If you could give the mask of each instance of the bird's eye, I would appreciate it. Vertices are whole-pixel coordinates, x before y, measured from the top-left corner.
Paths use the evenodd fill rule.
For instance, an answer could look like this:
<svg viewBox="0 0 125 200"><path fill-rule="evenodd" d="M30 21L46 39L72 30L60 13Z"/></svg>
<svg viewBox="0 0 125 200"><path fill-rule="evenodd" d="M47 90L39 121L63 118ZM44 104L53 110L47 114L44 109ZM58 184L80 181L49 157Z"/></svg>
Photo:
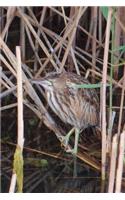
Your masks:
<svg viewBox="0 0 125 200"><path fill-rule="evenodd" d="M68 79L67 78L66 83L67 86L70 85L71 81Z"/></svg>

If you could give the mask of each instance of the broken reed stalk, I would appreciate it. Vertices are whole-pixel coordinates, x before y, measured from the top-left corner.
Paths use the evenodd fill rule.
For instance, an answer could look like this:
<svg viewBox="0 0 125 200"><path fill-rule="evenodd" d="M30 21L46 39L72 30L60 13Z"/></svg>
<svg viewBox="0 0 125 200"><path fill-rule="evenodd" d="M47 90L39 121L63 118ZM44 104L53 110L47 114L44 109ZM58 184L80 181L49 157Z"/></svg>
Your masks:
<svg viewBox="0 0 125 200"><path fill-rule="evenodd" d="M23 151L24 137L24 130L23 115L23 90L22 75L21 60L21 53L20 48L18 45L16 48L16 52L18 65L17 68L18 66L17 75L17 93L18 97L17 95L18 101L18 145L20 146L21 150L22 151Z"/></svg>
<svg viewBox="0 0 125 200"><path fill-rule="evenodd" d="M105 176L106 170L105 172L106 164L106 138L107 140L106 131L106 94L107 72L108 57L109 43L110 36L111 22L112 14L112 10L110 7L109 9L107 22L106 31L106 36L105 40L104 57L103 70L102 79L102 180L105 180Z"/></svg>
<svg viewBox="0 0 125 200"><path fill-rule="evenodd" d="M23 159L22 154L24 142L24 131L23 114L23 96L22 79L22 75L21 60L21 56L20 47L18 46L16 47L17 63L17 92L18 110L18 130L17 141L17 145L16 150L14 156L14 167L12 176L11 181L9 192L13 192L15 191L16 183L17 180L18 189L18 192L22 192L23 180L23 176L22 178L23 173L21 173L23 170Z"/></svg>
<svg viewBox="0 0 125 200"><path fill-rule="evenodd" d="M112 146L111 156L110 161L110 165L109 178L108 193L113 193L115 180L116 165L117 153L117 135L116 133L113 137Z"/></svg>
<svg viewBox="0 0 125 200"><path fill-rule="evenodd" d="M117 193L121 192L122 177L123 169L124 156L125 144L125 124L123 130L123 131L120 136L119 152L118 159L118 165L116 175L116 185L115 192Z"/></svg>

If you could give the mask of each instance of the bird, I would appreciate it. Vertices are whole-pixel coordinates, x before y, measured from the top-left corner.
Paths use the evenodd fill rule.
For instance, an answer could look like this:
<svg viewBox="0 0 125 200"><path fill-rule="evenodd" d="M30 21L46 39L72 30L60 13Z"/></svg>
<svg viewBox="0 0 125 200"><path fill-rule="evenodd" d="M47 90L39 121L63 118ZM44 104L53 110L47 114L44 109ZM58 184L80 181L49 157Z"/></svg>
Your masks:
<svg viewBox="0 0 125 200"><path fill-rule="evenodd" d="M68 144L70 137L73 133L75 129L75 138L74 147L70 151L73 155L77 155L78 149L79 136L82 131L87 128L90 127L98 126L99 122L99 101L98 96L95 89L87 88L80 88L76 87L77 85L86 84L90 84L90 82L85 78L72 72L65 72L67 71L59 73L55 72L53 73L49 73L43 78L32 79L32 83L37 84L43 87L44 88L48 103L53 112L66 124L70 124L73 128L64 136L63 140L65 144L66 148Z"/></svg>

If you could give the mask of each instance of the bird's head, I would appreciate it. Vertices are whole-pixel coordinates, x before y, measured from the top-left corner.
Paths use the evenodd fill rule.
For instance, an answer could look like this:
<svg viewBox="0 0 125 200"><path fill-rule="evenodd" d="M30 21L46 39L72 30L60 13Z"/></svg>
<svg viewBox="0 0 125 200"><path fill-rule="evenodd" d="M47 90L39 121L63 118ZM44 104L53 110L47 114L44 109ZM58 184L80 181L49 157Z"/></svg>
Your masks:
<svg viewBox="0 0 125 200"><path fill-rule="evenodd" d="M52 90L53 86L53 82L49 79L43 78L44 79L40 78L38 79L32 79L31 81L33 84L40 85L46 90Z"/></svg>
<svg viewBox="0 0 125 200"><path fill-rule="evenodd" d="M46 91L53 91L51 90L58 91L63 91L61 92L65 91L66 88L71 90L73 88L76 92L77 88L75 88L75 84L80 84L80 76L78 80L78 76L77 74L77 78L71 73L67 73L63 72L61 73L57 73L53 72L55 73L49 73L45 78L33 79L30 81L33 83L41 85Z"/></svg>
<svg viewBox="0 0 125 200"><path fill-rule="evenodd" d="M51 73L49 74L44 78L42 78L32 79L31 82L35 84L40 85L46 90L48 91L52 91L54 89L58 90L59 89L63 89L65 86L65 82L66 84L64 76L61 75L63 74L55 73Z"/></svg>

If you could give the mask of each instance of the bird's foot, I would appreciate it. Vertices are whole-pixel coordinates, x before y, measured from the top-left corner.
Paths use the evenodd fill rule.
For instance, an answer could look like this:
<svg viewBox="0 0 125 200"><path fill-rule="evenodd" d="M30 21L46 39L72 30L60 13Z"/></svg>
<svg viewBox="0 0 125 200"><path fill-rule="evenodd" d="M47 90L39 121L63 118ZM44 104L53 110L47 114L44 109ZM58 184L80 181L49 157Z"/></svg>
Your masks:
<svg viewBox="0 0 125 200"><path fill-rule="evenodd" d="M68 153L70 153L75 156L77 155L78 143L79 134L79 130L76 129L75 134L75 144L73 149L70 148L69 143L70 136L73 134L74 130L74 128L72 128L67 134L66 136L62 136L61 139L61 144L65 147L65 151Z"/></svg>
<svg viewBox="0 0 125 200"><path fill-rule="evenodd" d="M64 145L67 149L69 142L69 136L67 134L65 137L64 135L63 142Z"/></svg>
<svg viewBox="0 0 125 200"><path fill-rule="evenodd" d="M62 141L66 149L68 148L69 141L70 137L73 133L74 132L74 128L73 128L66 134L67 135L63 137L63 141Z"/></svg>
<svg viewBox="0 0 125 200"><path fill-rule="evenodd" d="M73 149L69 149L65 152L70 153L74 156L78 155L77 154L77 151L74 147Z"/></svg>
<svg viewBox="0 0 125 200"><path fill-rule="evenodd" d="M69 137L65 136L62 136L61 139L61 146L64 146L65 147L65 151L68 152L70 149L68 145L69 141Z"/></svg>
<svg viewBox="0 0 125 200"><path fill-rule="evenodd" d="M72 149L70 148L69 143L69 137L67 137L67 134L66 136L62 136L61 139L61 146L64 146L65 147L65 151L68 153L70 153L74 155L78 154L77 153L74 149L75 148Z"/></svg>

